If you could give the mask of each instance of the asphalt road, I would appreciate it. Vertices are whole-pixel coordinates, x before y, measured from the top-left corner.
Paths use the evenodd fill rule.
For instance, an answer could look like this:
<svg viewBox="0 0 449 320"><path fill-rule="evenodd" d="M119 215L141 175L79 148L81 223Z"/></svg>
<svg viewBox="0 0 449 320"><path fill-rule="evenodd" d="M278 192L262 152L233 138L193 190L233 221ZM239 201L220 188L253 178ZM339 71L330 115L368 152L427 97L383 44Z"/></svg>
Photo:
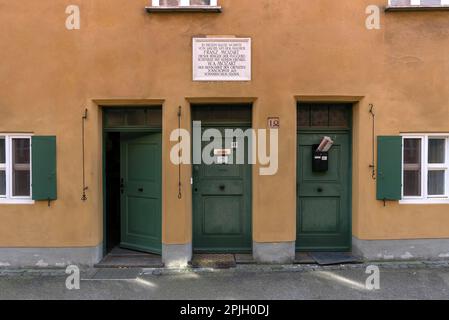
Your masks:
<svg viewBox="0 0 449 320"><path fill-rule="evenodd" d="M348 300L373 299L449 299L449 269L447 265L440 267L436 266L424 268L398 265L380 269L380 290L367 290L366 285L367 275L365 267L337 268L310 270L271 271L252 269L212 272L190 272L155 275L151 273L143 275L142 270L89 270L81 273L80 290L67 290L66 285L66 275L60 274L25 273L21 274L3 273L0 277L0 299L86 299L93 300L114 299L175 300L184 299L213 300L266 299L270 300L285 299L339 299Z"/></svg>

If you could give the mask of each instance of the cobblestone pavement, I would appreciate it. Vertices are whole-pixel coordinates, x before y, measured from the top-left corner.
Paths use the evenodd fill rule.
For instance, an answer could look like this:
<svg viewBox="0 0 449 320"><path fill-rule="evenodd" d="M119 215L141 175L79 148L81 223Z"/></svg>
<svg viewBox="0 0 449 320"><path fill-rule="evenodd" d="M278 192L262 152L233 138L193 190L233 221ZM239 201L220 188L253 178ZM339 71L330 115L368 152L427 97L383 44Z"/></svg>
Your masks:
<svg viewBox="0 0 449 320"><path fill-rule="evenodd" d="M449 261L434 261L432 262L398 262L322 267L314 265L274 266L241 265L236 268L227 270L188 269L182 270L152 269L86 269L81 271L80 290L67 290L65 270L0 270L0 299L144 299L148 300L173 299L217 299L221 300L248 299L341 299L345 300L372 299L449 299ZM366 286L367 279L370 275L365 272L370 265L380 267L380 290L368 290Z"/></svg>

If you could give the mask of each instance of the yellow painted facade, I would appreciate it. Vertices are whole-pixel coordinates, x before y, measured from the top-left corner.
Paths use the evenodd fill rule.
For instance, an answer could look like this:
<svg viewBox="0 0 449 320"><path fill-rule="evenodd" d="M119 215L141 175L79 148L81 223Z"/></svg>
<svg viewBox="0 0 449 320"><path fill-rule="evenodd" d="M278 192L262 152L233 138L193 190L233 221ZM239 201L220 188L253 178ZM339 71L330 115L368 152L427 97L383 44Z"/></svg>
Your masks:
<svg viewBox="0 0 449 320"><path fill-rule="evenodd" d="M169 162L170 134L177 126L178 106L183 108L182 127L191 129L190 107L193 102L225 103L249 102L253 104L253 128L266 129L268 116L281 118L279 157L280 171L274 176L259 176L255 165L253 177L253 240L262 243L292 242L296 237L296 107L298 101L353 102L353 236L363 240L435 239L449 238L449 205L405 205L394 202L385 203L376 200L376 182L371 178L372 145L370 104L374 105L376 113L376 135L396 135L413 132L449 133L449 13L445 11L417 12L381 12L381 29L369 31L365 25L367 5L374 4L384 8L386 0L333 1L329 0L220 0L222 13L147 13L144 9L150 0L65 0L61 1L45 0L30 2L1 0L0 8L0 133L30 133L38 135L55 135L57 139L58 200L49 207L45 201L25 206L0 204L0 248L93 247L103 242L102 107L120 106L163 105L163 244L186 244L192 241L192 213L191 166L183 166L182 179L184 198L178 199L178 168ZM192 37L205 35L247 37L252 39L252 82L192 82ZM82 202L81 118L85 108L90 111L86 125L86 154L87 202ZM69 31L65 27L66 7L71 4L80 5L81 29Z"/></svg>

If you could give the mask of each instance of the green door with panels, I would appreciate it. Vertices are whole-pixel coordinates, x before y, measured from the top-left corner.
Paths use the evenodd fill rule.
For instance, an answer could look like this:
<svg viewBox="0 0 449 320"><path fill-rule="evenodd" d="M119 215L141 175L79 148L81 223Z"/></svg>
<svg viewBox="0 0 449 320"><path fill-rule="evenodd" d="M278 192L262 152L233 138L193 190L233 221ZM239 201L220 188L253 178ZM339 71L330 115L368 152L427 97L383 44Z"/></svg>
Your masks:
<svg viewBox="0 0 449 320"><path fill-rule="evenodd" d="M214 155L214 163L210 165L204 164L193 166L193 242L194 250L198 252L250 252L252 247L251 223L251 172L252 168L246 155L244 164L238 164L230 159L236 159L237 152L244 151L247 156L248 144L246 139L244 145L231 136L225 137L225 128L214 128L222 133L222 148L209 151ZM211 142L202 142L202 151L207 145ZM240 128L244 131L248 128ZM234 130L237 128L228 128Z"/></svg>
<svg viewBox="0 0 449 320"><path fill-rule="evenodd" d="M319 131L321 132L299 132L297 142L297 234L296 245L298 251L347 251L351 249L351 146L350 133L342 132ZM329 136L335 142L328 155L328 170L324 172L314 172L312 166L313 160L313 146L319 144L324 136Z"/></svg>
<svg viewBox="0 0 449 320"><path fill-rule="evenodd" d="M162 170L161 157L162 134L158 133L144 133L138 134L130 133L128 134L122 133L121 142L121 247L127 249L160 254L162 249L161 238L162 223L161 196L162 191L161 186L161 174Z"/></svg>

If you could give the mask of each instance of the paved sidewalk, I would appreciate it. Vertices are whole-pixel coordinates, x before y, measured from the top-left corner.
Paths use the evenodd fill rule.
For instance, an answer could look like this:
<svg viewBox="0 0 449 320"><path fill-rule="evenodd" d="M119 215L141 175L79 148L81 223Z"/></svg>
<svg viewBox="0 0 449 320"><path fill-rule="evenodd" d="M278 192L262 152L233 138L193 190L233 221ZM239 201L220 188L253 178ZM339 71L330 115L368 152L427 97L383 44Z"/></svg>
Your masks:
<svg viewBox="0 0 449 320"><path fill-rule="evenodd" d="M65 286L66 274L61 270L42 270L0 271L0 299L145 299L149 300L172 299L289 299L342 299L347 300L372 299L449 299L449 262L429 262L427 263L380 263L380 290L371 291L366 289L365 283L369 275L365 273L367 265L353 265L328 267L308 266L240 266L235 269L215 271L205 270L121 269L93 269L81 271L81 290L68 291Z"/></svg>

